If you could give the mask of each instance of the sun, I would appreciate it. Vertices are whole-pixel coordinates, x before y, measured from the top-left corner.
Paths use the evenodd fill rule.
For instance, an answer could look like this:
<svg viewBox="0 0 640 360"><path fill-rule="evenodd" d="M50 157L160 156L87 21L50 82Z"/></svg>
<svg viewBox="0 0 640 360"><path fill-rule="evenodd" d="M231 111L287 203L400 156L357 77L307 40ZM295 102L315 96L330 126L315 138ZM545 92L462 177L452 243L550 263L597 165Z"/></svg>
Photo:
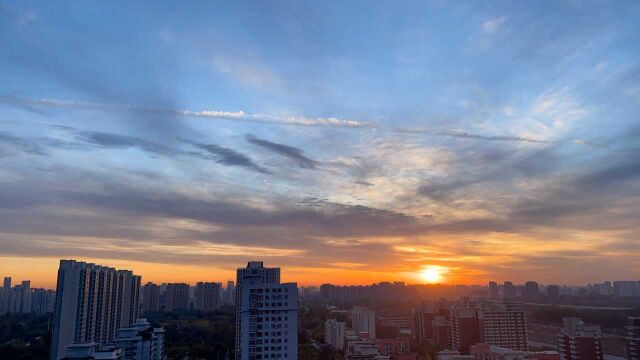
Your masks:
<svg viewBox="0 0 640 360"><path fill-rule="evenodd" d="M437 283L443 281L443 275L449 270L445 267L432 265L428 265L420 272L420 276L426 283Z"/></svg>

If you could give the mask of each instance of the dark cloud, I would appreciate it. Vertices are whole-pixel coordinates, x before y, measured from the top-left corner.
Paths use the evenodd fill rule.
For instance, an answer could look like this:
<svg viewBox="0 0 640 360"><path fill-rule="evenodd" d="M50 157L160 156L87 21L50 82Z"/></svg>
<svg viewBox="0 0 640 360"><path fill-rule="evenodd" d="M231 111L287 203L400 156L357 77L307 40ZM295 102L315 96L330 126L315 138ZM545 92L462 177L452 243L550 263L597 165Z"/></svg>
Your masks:
<svg viewBox="0 0 640 360"><path fill-rule="evenodd" d="M263 174L271 174L272 172L267 169L256 164L247 156L232 149L213 144L192 144L196 147L205 151L215 159L219 163L224 165L244 167Z"/></svg>
<svg viewBox="0 0 640 360"><path fill-rule="evenodd" d="M248 142L261 147L275 153L292 160L301 168L310 169L315 169L317 162L303 155L303 151L300 149L294 147L265 140L257 138L254 136L249 134L245 136Z"/></svg>
<svg viewBox="0 0 640 360"><path fill-rule="evenodd" d="M35 141L31 141L5 132L0 132L0 156L7 156L19 152L30 154L39 155L46 155L45 149Z"/></svg>
<svg viewBox="0 0 640 360"><path fill-rule="evenodd" d="M131 148L138 148L149 153L168 156L178 155L183 153L182 151L150 141L136 137L118 134L92 131L82 131L77 133L77 137L81 140L101 147L122 149Z"/></svg>

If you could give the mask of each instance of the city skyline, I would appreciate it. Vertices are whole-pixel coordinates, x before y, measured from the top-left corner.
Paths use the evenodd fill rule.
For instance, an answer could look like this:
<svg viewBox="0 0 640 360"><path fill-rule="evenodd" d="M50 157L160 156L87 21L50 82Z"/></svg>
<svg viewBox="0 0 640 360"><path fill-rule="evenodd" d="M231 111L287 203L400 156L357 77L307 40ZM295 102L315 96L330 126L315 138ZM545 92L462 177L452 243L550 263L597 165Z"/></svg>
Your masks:
<svg viewBox="0 0 640 360"><path fill-rule="evenodd" d="M204 3L181 7L170 3L136 4L113 2L66 4L29 1L0 4L0 183L0 275L32 280L32 287L54 288L59 258L70 258L132 270L153 283L233 280L237 266L258 256L268 264L287 269L282 280L317 286L330 280L338 285L401 281L408 283L485 284L489 281L577 285L604 281L640 279L640 223L640 43L640 2L599 2L558 1L475 3L435 2L261 3L240 2Z"/></svg>

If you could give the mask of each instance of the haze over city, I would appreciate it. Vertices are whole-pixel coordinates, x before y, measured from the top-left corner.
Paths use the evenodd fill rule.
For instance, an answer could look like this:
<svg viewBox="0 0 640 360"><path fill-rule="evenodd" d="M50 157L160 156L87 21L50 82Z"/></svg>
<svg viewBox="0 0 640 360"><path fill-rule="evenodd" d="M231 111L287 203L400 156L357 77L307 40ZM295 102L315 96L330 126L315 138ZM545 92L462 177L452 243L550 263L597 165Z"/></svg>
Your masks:
<svg viewBox="0 0 640 360"><path fill-rule="evenodd" d="M287 2L197 2L184 7L170 2L18 2L0 2L0 274L30 281L35 285L54 289L60 259L76 259L132 270L146 281L167 282L221 281L235 279L236 267L256 258L285 269L282 279L304 285L355 284L400 280L409 283L486 284L488 280L575 284L639 278L640 160L640 3L631 1L475 2Z"/></svg>

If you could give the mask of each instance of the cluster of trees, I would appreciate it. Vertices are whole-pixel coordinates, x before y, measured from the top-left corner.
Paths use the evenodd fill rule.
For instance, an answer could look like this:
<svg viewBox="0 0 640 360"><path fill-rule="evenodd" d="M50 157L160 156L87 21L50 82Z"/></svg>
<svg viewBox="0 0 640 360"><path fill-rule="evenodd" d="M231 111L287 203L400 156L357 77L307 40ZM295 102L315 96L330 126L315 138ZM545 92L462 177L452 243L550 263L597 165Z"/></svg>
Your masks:
<svg viewBox="0 0 640 360"><path fill-rule="evenodd" d="M224 308L223 310L212 313L184 312L160 313L148 314L147 316L150 322L164 327L166 331L166 352L169 359L182 359L186 356L192 359L233 359L234 355L235 331L235 320L233 308Z"/></svg>
<svg viewBox="0 0 640 360"><path fill-rule="evenodd" d="M45 360L49 358L50 338L49 323L50 325L50 315L28 314L7 314L0 317L0 359L33 360Z"/></svg>
<svg viewBox="0 0 640 360"><path fill-rule="evenodd" d="M546 306L534 308L532 314L534 320L539 322L558 325L562 324L562 319L566 317L576 317L580 318L587 323L597 324L609 332L622 332L627 322L628 317L634 312L631 310L610 310L580 309L564 307Z"/></svg>

